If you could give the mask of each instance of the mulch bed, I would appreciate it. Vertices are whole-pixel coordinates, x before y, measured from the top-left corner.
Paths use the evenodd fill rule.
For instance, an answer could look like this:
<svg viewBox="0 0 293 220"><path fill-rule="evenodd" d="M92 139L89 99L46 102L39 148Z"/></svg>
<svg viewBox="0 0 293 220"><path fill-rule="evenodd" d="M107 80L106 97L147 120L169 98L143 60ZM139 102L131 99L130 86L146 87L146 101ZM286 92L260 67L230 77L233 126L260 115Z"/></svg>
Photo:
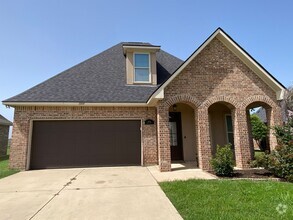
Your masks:
<svg viewBox="0 0 293 220"><path fill-rule="evenodd" d="M246 170L234 170L234 173L232 177L219 177L217 178L224 179L247 179L264 180L273 180L282 181L282 179L278 178L277 178L270 172L264 169L250 169ZM212 171L208 172L214 175L215 175L215 172Z"/></svg>

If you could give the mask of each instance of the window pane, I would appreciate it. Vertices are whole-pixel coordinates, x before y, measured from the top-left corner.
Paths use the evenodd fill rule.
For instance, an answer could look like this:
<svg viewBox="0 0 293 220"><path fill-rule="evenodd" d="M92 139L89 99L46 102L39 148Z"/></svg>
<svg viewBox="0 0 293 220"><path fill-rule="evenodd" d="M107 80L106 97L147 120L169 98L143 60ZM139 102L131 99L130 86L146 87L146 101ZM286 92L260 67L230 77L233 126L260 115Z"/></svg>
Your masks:
<svg viewBox="0 0 293 220"><path fill-rule="evenodd" d="M135 71L135 81L144 82L149 82L149 69L147 68L139 69L141 68L136 68Z"/></svg>
<svg viewBox="0 0 293 220"><path fill-rule="evenodd" d="M175 122L169 122L170 139L170 145L173 146L177 146L177 123Z"/></svg>
<svg viewBox="0 0 293 220"><path fill-rule="evenodd" d="M229 115L226 116L227 130L229 132L233 132L232 117Z"/></svg>
<svg viewBox="0 0 293 220"><path fill-rule="evenodd" d="M149 55L147 54L135 54L135 67L147 67L148 69L149 65Z"/></svg>
<svg viewBox="0 0 293 220"><path fill-rule="evenodd" d="M228 143L232 144L233 146L234 144L234 137L233 133L228 133Z"/></svg>

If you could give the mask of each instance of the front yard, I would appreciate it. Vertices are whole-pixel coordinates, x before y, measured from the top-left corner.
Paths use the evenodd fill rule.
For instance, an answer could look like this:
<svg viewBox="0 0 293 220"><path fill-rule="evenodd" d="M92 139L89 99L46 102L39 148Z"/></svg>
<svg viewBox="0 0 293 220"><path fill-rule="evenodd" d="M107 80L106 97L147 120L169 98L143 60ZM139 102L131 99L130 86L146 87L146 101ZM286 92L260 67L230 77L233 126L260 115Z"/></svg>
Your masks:
<svg viewBox="0 0 293 220"><path fill-rule="evenodd" d="M161 187L181 215L185 219L242 219L292 219L293 213L293 184L285 182L267 181L233 180L190 180L186 181L182 181L166 182L160 183Z"/></svg>
<svg viewBox="0 0 293 220"><path fill-rule="evenodd" d="M9 163L9 157L8 155L4 157L1 157L0 160L0 179L5 177L16 173L20 171L14 170L9 169L8 165Z"/></svg>

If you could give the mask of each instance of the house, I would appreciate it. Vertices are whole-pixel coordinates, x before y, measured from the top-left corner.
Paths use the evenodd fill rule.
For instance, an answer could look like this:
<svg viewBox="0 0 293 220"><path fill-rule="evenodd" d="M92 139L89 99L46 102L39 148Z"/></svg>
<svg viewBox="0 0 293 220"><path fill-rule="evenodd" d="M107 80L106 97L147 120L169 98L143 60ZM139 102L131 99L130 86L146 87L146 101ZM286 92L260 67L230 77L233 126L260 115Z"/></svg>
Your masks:
<svg viewBox="0 0 293 220"><path fill-rule="evenodd" d="M6 155L7 153L8 141L9 131L9 127L12 126L12 123L0 114L0 157L2 157Z"/></svg>
<svg viewBox="0 0 293 220"><path fill-rule="evenodd" d="M293 116L293 112L288 109L287 110L284 102L281 102L280 104L282 111L282 122L285 123L287 122L289 118ZM261 120L262 121L266 124L267 122L266 113L266 109L262 107L260 107L260 109L259 107L255 113Z"/></svg>
<svg viewBox="0 0 293 220"><path fill-rule="evenodd" d="M261 107L257 109L255 113L260 119L260 120L266 124L267 122L266 113L266 109L262 107Z"/></svg>
<svg viewBox="0 0 293 220"><path fill-rule="evenodd" d="M220 27L193 53L184 61L162 50L160 46L144 43L130 42L120 43L101 53L16 96L3 101L3 105L15 107L14 125L11 150L10 167L25 170L32 169L119 165L139 165L158 164L160 171L170 171L172 161L195 161L202 170L211 170L210 161L218 144L233 143L237 168L249 168L248 162L252 157L253 144L249 124L249 109L261 105L267 109L269 125L281 124L282 120L279 102L283 99L285 87L279 82L228 35ZM269 141L272 148L276 145L276 138L270 133Z"/></svg>

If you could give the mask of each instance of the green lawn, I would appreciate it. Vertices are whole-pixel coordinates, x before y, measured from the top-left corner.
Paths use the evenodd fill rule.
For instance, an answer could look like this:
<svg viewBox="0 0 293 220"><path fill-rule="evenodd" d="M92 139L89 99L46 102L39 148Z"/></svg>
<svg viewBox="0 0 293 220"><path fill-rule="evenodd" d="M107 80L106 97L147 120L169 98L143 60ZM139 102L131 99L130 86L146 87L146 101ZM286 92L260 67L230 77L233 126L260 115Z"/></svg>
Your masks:
<svg viewBox="0 0 293 220"><path fill-rule="evenodd" d="M233 180L190 180L186 181L164 182L160 184L161 187L181 215L185 219L194 219L198 220L203 219L226 219L234 219L256 219L260 220L267 219L293 219L293 184L285 182L265 181ZM283 214L279 214L276 209L279 204L287 206L286 212Z"/></svg>
<svg viewBox="0 0 293 220"><path fill-rule="evenodd" d="M9 158L8 154L7 156L3 157L0 158L0 179L5 177L16 173L20 171L16 170L12 170L8 168Z"/></svg>

